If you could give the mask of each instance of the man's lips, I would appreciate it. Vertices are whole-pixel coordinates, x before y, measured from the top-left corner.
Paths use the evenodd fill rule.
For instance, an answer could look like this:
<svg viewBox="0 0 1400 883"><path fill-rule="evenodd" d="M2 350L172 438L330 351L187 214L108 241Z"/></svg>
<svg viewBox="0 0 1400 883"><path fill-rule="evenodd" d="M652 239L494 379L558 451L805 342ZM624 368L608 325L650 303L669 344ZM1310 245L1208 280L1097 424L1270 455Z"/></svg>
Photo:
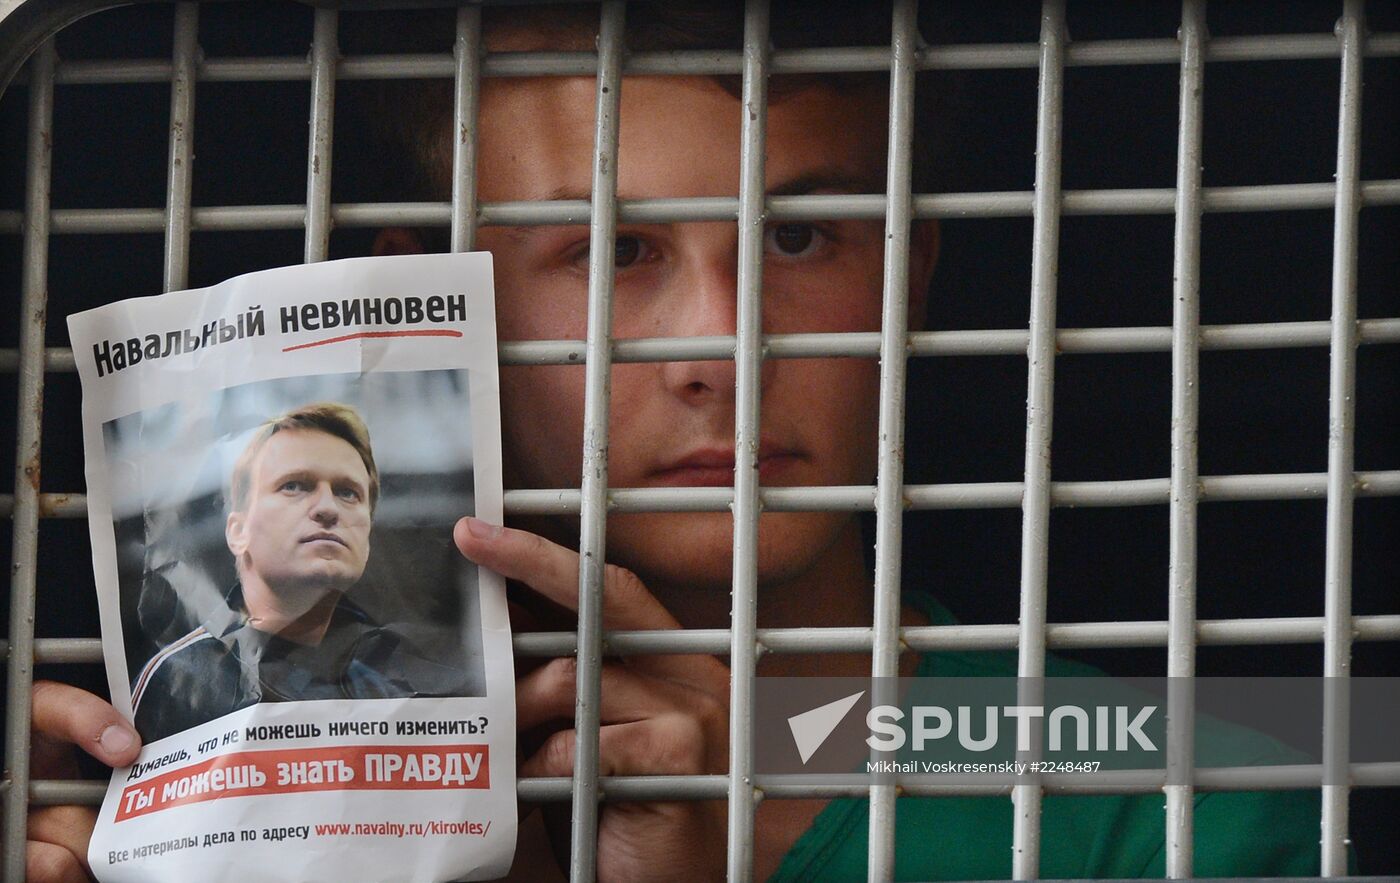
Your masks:
<svg viewBox="0 0 1400 883"><path fill-rule="evenodd" d="M300 543L305 544L321 541L329 541L348 548L348 544L339 536L335 534L327 532L318 532L301 538Z"/></svg>
<svg viewBox="0 0 1400 883"><path fill-rule="evenodd" d="M648 476L647 484L651 486L691 487L732 486L734 482L735 458L733 449L710 447L690 452L669 465L653 471ZM760 483L770 484L801 458L797 451L764 440L760 445L758 460Z"/></svg>

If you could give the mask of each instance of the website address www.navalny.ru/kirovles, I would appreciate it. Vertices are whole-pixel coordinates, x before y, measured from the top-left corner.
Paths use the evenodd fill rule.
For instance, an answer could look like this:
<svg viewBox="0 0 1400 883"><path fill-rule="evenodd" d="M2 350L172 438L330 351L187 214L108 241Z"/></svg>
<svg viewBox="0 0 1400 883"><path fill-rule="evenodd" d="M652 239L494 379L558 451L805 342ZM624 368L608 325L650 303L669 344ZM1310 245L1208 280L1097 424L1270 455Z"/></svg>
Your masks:
<svg viewBox="0 0 1400 883"><path fill-rule="evenodd" d="M358 823L335 823L315 824L314 829L316 836L381 836L398 838L440 836L486 836L491 825L491 820L483 821L456 821L392 822Z"/></svg>

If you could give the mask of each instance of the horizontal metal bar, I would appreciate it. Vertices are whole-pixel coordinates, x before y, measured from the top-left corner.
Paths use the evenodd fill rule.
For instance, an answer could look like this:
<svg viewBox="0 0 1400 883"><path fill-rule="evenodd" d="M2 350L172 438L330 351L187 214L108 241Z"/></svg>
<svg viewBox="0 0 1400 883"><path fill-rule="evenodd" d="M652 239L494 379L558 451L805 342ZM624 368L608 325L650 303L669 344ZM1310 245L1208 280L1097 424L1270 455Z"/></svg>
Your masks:
<svg viewBox="0 0 1400 883"><path fill-rule="evenodd" d="M1336 193L1331 182L1202 188L1202 209L1211 213L1331 209ZM1029 217L1031 213L1033 191L920 194L913 198L914 217L925 219ZM878 219L884 215L883 194L817 194L768 197L764 214L772 221L803 220ZM1075 216L1168 215L1174 211L1175 190L1170 188L1066 190L1062 213ZM336 227L419 226L449 226L451 210L450 202L386 202L382 203L344 203L331 206L331 217ZM736 220L738 199L726 197L619 200L619 223L630 224ZM304 204L194 207L191 211L191 230L203 232L243 230L301 229L306 221ZM164 208L54 209L53 234L123 234L164 231ZM483 226L586 225L590 208L586 200L481 203L477 222ZM1361 204L1370 207L1400 204L1400 180L1377 180L1361 183ZM21 211L0 211L0 234L19 234L22 223Z"/></svg>
<svg viewBox="0 0 1400 883"><path fill-rule="evenodd" d="M1323 617L1240 620L1209 620L1198 622L1197 640L1201 645L1228 646L1317 643L1322 640ZM1047 640L1053 649L1146 648L1167 646L1167 622L1139 622L1073 623L1047 625ZM711 630L608 632L603 636L606 652L619 655L664 654L726 654L730 638L727 629ZM869 627L758 629L757 639L763 652L781 654L868 653L872 646L872 633ZM911 626L900 629L900 641L917 652L1015 649L1016 625L954 625L950 626ZM521 633L514 636L516 653L522 656L545 657L572 655L574 644L572 632L553 633ZM1400 615L1356 617L1356 641L1391 641L1400 639Z"/></svg>
<svg viewBox="0 0 1400 883"><path fill-rule="evenodd" d="M1319 499L1325 496L1326 473L1203 476L1200 495L1203 501ZM1082 482L1059 481L1051 483L1051 504L1057 506L1108 506L1165 505L1169 500L1170 482L1169 478L1114 481ZM1019 508L1024 486L1021 482L976 483L904 486L905 497L911 509ZM733 496L729 488L668 489L637 488L609 490L609 511L727 511ZM763 488L761 493L764 511L872 511L875 489L871 486ZM578 491L573 489L515 490L506 493L506 511L510 514L572 514L578 511ZM1400 470L1356 473L1357 496L1400 496Z"/></svg>
<svg viewBox="0 0 1400 883"><path fill-rule="evenodd" d="M1203 54L1206 62L1288 60L1340 57L1340 51L1336 38L1329 34L1280 35L1221 37L1207 41ZM1038 45L1026 43L930 46L920 53L919 66L923 69L963 70L978 69L1035 69L1038 61ZM1094 66L1180 63L1181 49L1177 39L1152 39L1087 41L1067 45L1064 62L1068 66ZM1366 52L1367 57L1383 57L1400 54L1400 34L1384 33L1373 36ZM876 67L877 58L869 57L863 69L884 69L887 65Z"/></svg>
<svg viewBox="0 0 1400 883"><path fill-rule="evenodd" d="M1204 350L1237 350L1282 348L1320 347L1329 345L1331 324L1325 321L1202 326L1200 347ZM1029 333L1021 329L917 331L909 335L910 355L920 357L984 355L1024 355ZM1058 329L1055 343L1060 354L1089 354L1169 352L1171 348L1171 327L1141 327ZM677 361L733 360L735 337L715 337L622 339L614 342L614 363ZM877 358L880 340L877 332L769 335L764 338L764 359L838 357ZM499 349L502 365L550 365L585 364L586 358L583 340L504 342ZM1361 344L1400 343L1400 318L1359 320L1358 339ZM53 346L45 351L45 366L48 371L69 372L77 370L71 349ZM0 373L15 372L19 355L15 349L0 349Z"/></svg>
<svg viewBox="0 0 1400 883"><path fill-rule="evenodd" d="M1192 787L1199 791L1239 791L1317 789L1322 781L1322 765L1308 765L1197 769ZM1036 780L1047 793L1093 795L1157 793L1165 786L1166 777L1163 771L1144 770L1046 774ZM1011 794L1013 776L990 774L984 777L1000 784L985 783L965 777L961 782L940 774L896 775L895 780L903 796L989 796ZM782 781L801 777L759 777L758 784L764 796L785 799L812 797L862 796L867 788L864 775L832 776L833 781L819 783ZM1400 783L1400 762L1352 764L1349 771L1356 785L1364 787L1394 787Z"/></svg>
<svg viewBox="0 0 1400 883"><path fill-rule="evenodd" d="M36 638L34 654L36 664L100 664L102 660L100 638ZM0 639L0 660L8 659L9 645L7 640Z"/></svg>
<svg viewBox="0 0 1400 883"><path fill-rule="evenodd" d="M448 52L346 56L339 60L337 78L343 80L452 79L455 74L455 59ZM491 77L562 76L591 76L596 73L597 57L593 52L545 51L531 52L483 53L482 74ZM209 82L284 82L310 79L310 64L306 57L292 56L206 58L198 68L199 80ZM158 59L115 59L107 60L78 60L60 63L56 82L63 84L92 85L165 82L171 78L171 63ZM688 50L633 53L626 61L623 69L630 75L688 74L699 75L722 75L739 73L739 54L721 51ZM822 64L810 50L796 53L788 63L796 68L816 68ZM872 60L858 56L853 61L869 67ZM23 72L15 80L24 82Z"/></svg>
<svg viewBox="0 0 1400 883"><path fill-rule="evenodd" d="M1208 41L1204 53L1206 62L1269 61L1340 58L1339 43L1331 33L1219 37ZM917 54L915 66L923 70L1035 69L1039 46L1030 43L927 46ZM835 47L831 48L777 50L772 54L771 73L790 74L889 70L890 50L884 47ZM341 58L337 75L342 80L383 79L451 79L455 72L454 59L450 53L356 56ZM1067 66L1094 66L1180 63L1180 44L1172 38L1088 41L1067 46ZM172 62L161 59L63 60L57 67L55 83L84 85L170 82ZM743 65L740 51L700 51L637 52L624 60L624 73L631 75L739 75ZM309 59L299 56L207 58L197 66L197 79L210 82L267 82L309 80L311 71ZM482 74L489 77L551 76L590 76L596 73L597 55L591 52L484 53ZM1374 58L1400 56L1400 32L1370 35L1364 56ZM22 71L14 81L27 83L27 71Z"/></svg>
<svg viewBox="0 0 1400 883"><path fill-rule="evenodd" d="M1202 646L1243 646L1321 643L1326 619L1322 617L1198 620L1196 631L1197 641ZM1167 621L1052 623L1047 626L1048 646L1053 649L1141 648L1165 647L1169 628ZM603 632L605 653L619 655L666 654L728 654L731 633L726 629L685 630ZM916 652L1014 649L1018 643L1016 625L966 625L908 626L900 630L900 641ZM829 628L758 629L756 633L761 652L781 654L869 653L873 637L870 627ZM100 640L95 638L38 638L35 645L36 664L94 664L102 662ZM576 636L571 632L522 632L513 634L513 648L519 657L542 658L573 655ZM1400 614L1353 617L1353 640L1363 642L1400 641ZM0 659L8 653L7 643L0 639Z"/></svg>
<svg viewBox="0 0 1400 883"><path fill-rule="evenodd" d="M1330 322L1316 321L1201 326L1201 349L1212 350L1321 347L1329 345ZM909 341L910 356L1025 355L1029 332L1023 329L992 329L910 332ZM1055 341L1059 354L1088 354L1170 352L1172 330L1169 326L1141 327L1057 329ZM715 337L622 339L615 342L613 362L636 362L730 360L734 357L735 337ZM763 358L878 357L879 332L849 332L845 333L765 335ZM505 342L501 347L501 364L582 364L585 359L582 341ZM1358 339L1364 344L1400 343L1400 318L1359 320ZM3 354L0 350L0 370L4 370Z"/></svg>
<svg viewBox="0 0 1400 883"><path fill-rule="evenodd" d="M29 786L31 806L58 805L99 805L104 797L108 782L99 780L33 780Z"/></svg>
<svg viewBox="0 0 1400 883"><path fill-rule="evenodd" d="M727 776L720 774L670 776L599 777L599 792L603 799L635 801L723 799L727 793ZM1322 765L1311 765L1197 769L1194 788L1201 791L1290 790L1320 787ZM1095 773L1042 773L1040 781L1049 794L1139 794L1160 792L1166 778L1163 771L1114 771ZM785 799L862 797L868 794L869 784L866 776L832 776L829 782L785 782L782 777L757 777L762 799ZM37 780L30 783L30 802L34 806L100 804L108 783L98 780ZM993 784L940 782L939 774L896 776L899 791L906 796L979 796L1009 793L1010 784ZM572 780L568 777L517 779L517 794L521 800L537 802L570 800ZM1353 763L1348 771L1354 787L1400 787L1400 762Z"/></svg>
<svg viewBox="0 0 1400 883"><path fill-rule="evenodd" d="M1327 473L1208 476L1201 479L1201 501L1253 501L1325 498ZM1170 478L1109 481L1059 481L1051 483L1051 504L1058 507L1100 507L1164 505L1169 502ZM728 511L734 498L732 488L610 488L608 495L609 512L689 512ZM904 495L909 509L1019 508L1023 489L1022 482L984 482L904 486ZM764 511L873 511L874 486L829 486L821 487L770 487L759 490ZM580 492L576 489L530 489L505 492L505 510L510 515L568 515L579 513ZM1357 497L1400 497L1400 470L1355 472ZM80 518L86 515L86 496L78 493L40 495L40 516L55 518ZM0 494L0 518L9 517L13 507L13 495Z"/></svg>
<svg viewBox="0 0 1400 883"><path fill-rule="evenodd" d="M102 662L100 639L92 638L35 638L35 661L39 664L89 664ZM4 641L0 641L0 658L8 658L8 647Z"/></svg>
<svg viewBox="0 0 1400 883"><path fill-rule="evenodd" d="M620 800L696 800L723 799L728 795L724 784L728 777L721 775L678 775L671 776L599 777L599 791L603 799ZM571 792L572 779L564 777L524 778L517 780L517 793L521 800L537 802L569 800Z"/></svg>
<svg viewBox="0 0 1400 883"><path fill-rule="evenodd" d="M85 518L87 512L86 495L79 493L40 493L39 498L39 514L41 518ZM10 518L14 501L12 494L0 494L0 518Z"/></svg>
<svg viewBox="0 0 1400 883"><path fill-rule="evenodd" d="M51 347L46 349L43 357L45 370L56 372L72 372L77 371L72 350L68 348ZM0 349L0 373L12 373L16 371L19 363L18 353L16 349Z"/></svg>

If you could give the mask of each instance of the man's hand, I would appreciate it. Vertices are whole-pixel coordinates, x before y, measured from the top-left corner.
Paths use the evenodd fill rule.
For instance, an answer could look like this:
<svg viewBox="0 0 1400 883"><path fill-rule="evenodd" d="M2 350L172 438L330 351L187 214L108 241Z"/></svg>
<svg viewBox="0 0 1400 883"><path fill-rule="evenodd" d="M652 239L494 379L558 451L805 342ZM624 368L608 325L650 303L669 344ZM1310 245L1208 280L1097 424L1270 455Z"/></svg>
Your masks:
<svg viewBox="0 0 1400 883"><path fill-rule="evenodd" d="M660 655L605 662L602 672L601 728L599 735L599 774L605 776L723 773L727 770L729 670L711 656ZM601 880L671 879L700 880L724 877L726 812L723 801L607 803L600 807L598 834L598 875ZM453 537L464 556L530 588L559 606L577 612L579 561L577 553L529 532L498 528L469 517L458 522ZM523 777L569 777L574 772L576 665L572 656L552 660L517 679L518 730L524 734L550 723L567 727L551 734L520 768ZM633 573L608 564L603 591L603 628L611 630L677 629L680 625ZM556 852L567 854L569 807L567 803L547 808L546 815Z"/></svg>
<svg viewBox="0 0 1400 883"><path fill-rule="evenodd" d="M133 763L140 749L140 738L111 705L94 695L68 685L40 680L34 684L32 695L32 722L31 777L36 779L75 778L79 772L72 746L77 746L109 766L122 766ZM27 832L27 879L33 883L76 883L89 879L86 855L97 813L91 807L59 806L35 809L29 813Z"/></svg>

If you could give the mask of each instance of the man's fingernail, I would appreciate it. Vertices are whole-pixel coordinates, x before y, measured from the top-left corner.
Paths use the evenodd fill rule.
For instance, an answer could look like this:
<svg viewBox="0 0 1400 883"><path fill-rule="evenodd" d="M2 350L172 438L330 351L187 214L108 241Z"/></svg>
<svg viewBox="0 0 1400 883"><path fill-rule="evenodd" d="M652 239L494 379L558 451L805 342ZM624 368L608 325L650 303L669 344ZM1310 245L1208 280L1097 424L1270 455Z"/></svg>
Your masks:
<svg viewBox="0 0 1400 883"><path fill-rule="evenodd" d="M101 746L106 752L116 755L127 751L135 742L135 735L127 729L117 724L108 726L101 734L100 739Z"/></svg>
<svg viewBox="0 0 1400 883"><path fill-rule="evenodd" d="M470 533L473 537L480 539L495 539L501 535L503 528L473 517L467 517L467 526Z"/></svg>

